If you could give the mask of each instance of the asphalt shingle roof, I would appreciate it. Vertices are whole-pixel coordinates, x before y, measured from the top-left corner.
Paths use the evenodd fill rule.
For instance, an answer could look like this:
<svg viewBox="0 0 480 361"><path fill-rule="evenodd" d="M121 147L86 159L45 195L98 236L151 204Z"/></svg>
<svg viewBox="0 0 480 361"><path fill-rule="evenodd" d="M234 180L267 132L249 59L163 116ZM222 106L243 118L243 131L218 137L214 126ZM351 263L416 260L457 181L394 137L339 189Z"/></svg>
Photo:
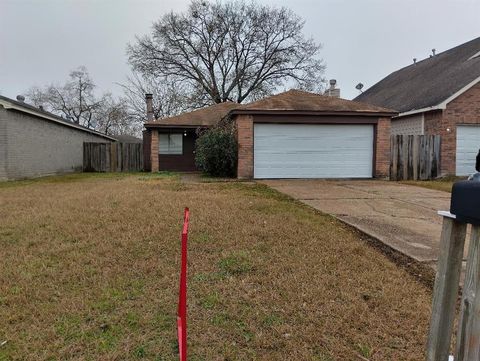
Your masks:
<svg viewBox="0 0 480 361"><path fill-rule="evenodd" d="M440 104L447 99L475 80L480 78L480 37L456 47L396 71L386 77L353 100L365 102L394 109L400 112L404 112L436 106Z"/></svg>
<svg viewBox="0 0 480 361"><path fill-rule="evenodd" d="M203 126L208 127L217 123L231 113L246 112L250 113L263 112L272 112L276 113L289 112L323 112L328 113L345 112L350 113L373 114L384 113L394 115L395 111L386 108L363 103L297 90L290 90L279 94L267 97L258 101L246 104L240 104L232 102L221 103L172 117L159 119L145 123L146 127L153 126L179 127L186 126Z"/></svg>
<svg viewBox="0 0 480 361"><path fill-rule="evenodd" d="M232 102L225 102L188 112L176 116L158 119L144 124L147 126L152 125L181 126L204 126L208 127L217 123L222 119L233 109L242 107L242 105Z"/></svg>
<svg viewBox="0 0 480 361"><path fill-rule="evenodd" d="M274 95L252 103L247 104L240 109L243 111L278 111L323 112L344 112L367 113L395 113L395 111L379 106L323 95L293 89L276 95Z"/></svg>

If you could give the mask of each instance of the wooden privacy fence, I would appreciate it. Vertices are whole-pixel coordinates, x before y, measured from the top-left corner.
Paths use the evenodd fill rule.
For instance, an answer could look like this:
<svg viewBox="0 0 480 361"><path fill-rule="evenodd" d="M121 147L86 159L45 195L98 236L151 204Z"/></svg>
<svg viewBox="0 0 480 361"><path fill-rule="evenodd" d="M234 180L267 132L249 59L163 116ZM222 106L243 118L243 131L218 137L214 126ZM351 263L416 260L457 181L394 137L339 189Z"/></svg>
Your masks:
<svg viewBox="0 0 480 361"><path fill-rule="evenodd" d="M391 137L390 180L396 181L401 180L423 180L434 179L440 175L440 158L441 136L437 135L395 135Z"/></svg>
<svg viewBox="0 0 480 361"><path fill-rule="evenodd" d="M83 171L88 172L118 172L143 171L143 148L142 143L97 143L83 142Z"/></svg>

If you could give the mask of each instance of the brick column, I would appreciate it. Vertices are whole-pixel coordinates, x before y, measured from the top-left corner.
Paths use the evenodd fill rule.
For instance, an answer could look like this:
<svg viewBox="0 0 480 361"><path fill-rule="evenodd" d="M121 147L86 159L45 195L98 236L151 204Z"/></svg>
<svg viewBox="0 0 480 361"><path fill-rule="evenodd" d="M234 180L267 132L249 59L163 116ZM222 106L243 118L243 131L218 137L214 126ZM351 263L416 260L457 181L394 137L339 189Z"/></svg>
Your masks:
<svg viewBox="0 0 480 361"><path fill-rule="evenodd" d="M379 118L378 120L376 136L376 145L375 168L375 177L380 178L385 178L389 177L390 157L390 147L391 125L391 118Z"/></svg>
<svg viewBox="0 0 480 361"><path fill-rule="evenodd" d="M151 131L150 155L151 163L151 172L158 172L159 170L159 141L158 130L153 128Z"/></svg>
<svg viewBox="0 0 480 361"><path fill-rule="evenodd" d="M246 179L253 178L253 117L249 115L238 115L236 118L237 133L238 149L238 156L237 177L240 179Z"/></svg>

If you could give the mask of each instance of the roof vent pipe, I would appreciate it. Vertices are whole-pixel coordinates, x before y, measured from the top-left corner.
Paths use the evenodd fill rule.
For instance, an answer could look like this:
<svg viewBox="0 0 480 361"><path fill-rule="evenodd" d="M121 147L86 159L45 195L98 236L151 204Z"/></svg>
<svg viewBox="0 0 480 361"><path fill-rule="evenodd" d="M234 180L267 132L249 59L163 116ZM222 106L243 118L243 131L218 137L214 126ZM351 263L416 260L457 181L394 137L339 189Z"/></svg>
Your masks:
<svg viewBox="0 0 480 361"><path fill-rule="evenodd" d="M336 83L337 83L336 79L332 79L329 81L330 87L331 90L335 89Z"/></svg>
<svg viewBox="0 0 480 361"><path fill-rule="evenodd" d="M333 97L340 98L340 89L336 88L337 81L334 79L329 80L330 88L325 91L324 95L330 96Z"/></svg>
<svg viewBox="0 0 480 361"><path fill-rule="evenodd" d="M17 101L21 102L25 102L25 97L22 95L17 95L16 97Z"/></svg>
<svg viewBox="0 0 480 361"><path fill-rule="evenodd" d="M432 49L432 55L435 56L436 54L436 49L434 49L436 48Z"/></svg>

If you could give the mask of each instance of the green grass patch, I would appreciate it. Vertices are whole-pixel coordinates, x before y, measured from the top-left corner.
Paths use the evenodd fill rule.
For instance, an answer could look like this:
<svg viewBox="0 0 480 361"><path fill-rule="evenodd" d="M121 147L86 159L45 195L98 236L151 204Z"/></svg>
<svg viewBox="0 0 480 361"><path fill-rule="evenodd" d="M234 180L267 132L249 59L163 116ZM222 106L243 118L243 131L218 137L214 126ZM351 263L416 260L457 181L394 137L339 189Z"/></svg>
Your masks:
<svg viewBox="0 0 480 361"><path fill-rule="evenodd" d="M125 320L129 328L135 330L138 328L139 324L140 317L139 316L136 312L131 311L127 313L125 317Z"/></svg>
<svg viewBox="0 0 480 361"><path fill-rule="evenodd" d="M224 312L221 312L216 314L212 317L211 322L212 324L219 327L225 327L227 326L233 321L230 315Z"/></svg>
<svg viewBox="0 0 480 361"><path fill-rule="evenodd" d="M199 232L195 232L195 233L191 235L190 240L191 238L191 242L198 243L209 243L213 241L209 233L208 232L200 231Z"/></svg>
<svg viewBox="0 0 480 361"><path fill-rule="evenodd" d="M153 321L153 325L161 331L171 330L176 324L176 317L172 314L168 313L164 311L158 311L155 315Z"/></svg>
<svg viewBox="0 0 480 361"><path fill-rule="evenodd" d="M133 351L133 355L137 358L142 359L140 358L145 358L147 356L146 347L142 345L143 346L139 346Z"/></svg>
<svg viewBox="0 0 480 361"><path fill-rule="evenodd" d="M67 341L72 340L76 340L81 339L82 335L81 326L83 321L79 315L73 314L63 315L55 324L55 332L59 335L63 337L63 339Z"/></svg>
<svg viewBox="0 0 480 361"><path fill-rule="evenodd" d="M271 314L267 315L263 318L262 323L267 327L271 327L277 325L279 325L283 323L283 321L281 317L275 314Z"/></svg>
<svg viewBox="0 0 480 361"><path fill-rule="evenodd" d="M218 266L220 270L230 276L236 276L244 274L249 272L253 270L253 266L252 265L249 257L247 253L243 251L239 252L233 253L229 256L224 258L218 262Z"/></svg>
<svg viewBox="0 0 480 361"><path fill-rule="evenodd" d="M369 358L373 355L373 350L370 345L360 343L358 345L357 343L357 348L361 356L368 359Z"/></svg>
<svg viewBox="0 0 480 361"><path fill-rule="evenodd" d="M200 300L200 304L203 308L208 310L211 309L212 309L220 303L220 297L218 293L216 292L212 293L211 293L205 296Z"/></svg>

